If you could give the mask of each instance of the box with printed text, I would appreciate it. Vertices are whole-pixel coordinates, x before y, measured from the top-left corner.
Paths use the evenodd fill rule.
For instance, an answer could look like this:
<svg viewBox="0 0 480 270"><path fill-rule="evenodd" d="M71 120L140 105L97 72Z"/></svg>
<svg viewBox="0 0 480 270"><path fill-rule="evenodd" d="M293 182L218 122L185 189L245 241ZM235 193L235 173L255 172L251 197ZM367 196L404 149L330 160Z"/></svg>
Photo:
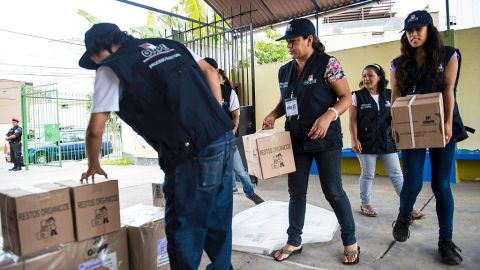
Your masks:
<svg viewBox="0 0 480 270"><path fill-rule="evenodd" d="M58 182L58 184L63 185L70 188L73 208L75 229L75 239L79 241L116 231L120 229L119 198L118 180L104 180L89 184L82 184L76 181L66 181Z"/></svg>
<svg viewBox="0 0 480 270"><path fill-rule="evenodd" d="M444 116L444 110L442 94L440 92L427 94L415 95L397 98L392 106L392 130L397 149L429 148L440 147L445 147Z"/></svg>
<svg viewBox="0 0 480 270"><path fill-rule="evenodd" d="M19 256L31 255L36 252L61 244L70 242L74 240L73 228L72 209L70 198L70 194L68 188L55 184L49 183L0 191L0 207L4 247L10 250Z"/></svg>
<svg viewBox="0 0 480 270"><path fill-rule="evenodd" d="M290 173L295 171L295 164L293 154L290 132L286 131L279 131L269 130L255 133L253 134L242 136L249 174L253 175L261 179L266 179Z"/></svg>
<svg viewBox="0 0 480 270"><path fill-rule="evenodd" d="M129 261L126 229L123 228L114 232L98 236L81 241L71 243L65 246L65 252L68 264L68 269L89 270L97 269L108 270L129 270Z"/></svg>

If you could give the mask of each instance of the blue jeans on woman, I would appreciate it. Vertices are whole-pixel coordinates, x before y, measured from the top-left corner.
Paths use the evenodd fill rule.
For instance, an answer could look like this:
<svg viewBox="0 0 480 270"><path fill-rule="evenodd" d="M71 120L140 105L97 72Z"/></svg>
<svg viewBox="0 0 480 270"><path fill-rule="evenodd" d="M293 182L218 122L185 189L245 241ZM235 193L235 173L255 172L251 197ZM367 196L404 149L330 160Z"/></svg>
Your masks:
<svg viewBox="0 0 480 270"><path fill-rule="evenodd" d="M242 159L239 152L237 147L235 147L235 150L233 158L233 167L232 184L234 189L236 186L236 177L238 177L242 183L243 189L245 196L250 196L254 194L254 187L252 183L249 175L243 164Z"/></svg>
<svg viewBox="0 0 480 270"><path fill-rule="evenodd" d="M232 160L235 149L235 141L233 135L230 130L199 151L197 155L176 167L174 171L166 172L163 190L166 198L165 217L165 227L167 239L167 248L171 269L198 269L204 249L210 259L211 263L206 269L233 269L231 265L232 235L231 227L232 223L233 200L231 180L232 174Z"/></svg>
<svg viewBox="0 0 480 270"><path fill-rule="evenodd" d="M450 176L456 145L453 140L447 144L445 148L430 148L429 153L430 157L432 178L431 183L432 190L436 199L436 209L439 226L439 239L452 240L453 223L454 203L450 185ZM422 189L423 181L423 171L426 154L426 149L411 149L407 150L402 150L402 156L404 175L404 183L400 197L400 211L399 218L406 220L410 220L412 215L412 209L418 195Z"/></svg>
<svg viewBox="0 0 480 270"><path fill-rule="evenodd" d="M404 179L403 180L403 175L398 155L397 153L387 153L383 154L357 154L361 167L361 174L359 179L360 185L360 193L361 201L362 205L366 205L370 204L371 198L371 190L372 184L375 174L376 166L376 162L379 157L382 161L383 165L384 166L397 194L400 195Z"/></svg>
<svg viewBox="0 0 480 270"><path fill-rule="evenodd" d="M355 224L349 200L342 186L341 171L341 149L336 150L311 153L294 153L296 171L288 175L288 185L290 197L289 206L289 227L287 231L288 237L287 244L294 246L300 246L302 242L301 236L305 220L306 202L309 175L310 169L313 159L315 159L319 173L321 187L326 199L330 204L339 222L341 229L341 236L344 247L356 243L355 230Z"/></svg>

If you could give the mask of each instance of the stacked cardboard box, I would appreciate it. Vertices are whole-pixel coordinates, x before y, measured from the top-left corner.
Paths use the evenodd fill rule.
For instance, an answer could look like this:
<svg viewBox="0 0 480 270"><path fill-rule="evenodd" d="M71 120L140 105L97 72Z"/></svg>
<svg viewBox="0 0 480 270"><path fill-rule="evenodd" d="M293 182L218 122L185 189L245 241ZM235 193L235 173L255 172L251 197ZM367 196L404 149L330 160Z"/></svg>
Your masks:
<svg viewBox="0 0 480 270"><path fill-rule="evenodd" d="M249 174L253 175L261 179L266 179L290 173L295 171L295 164L293 154L292 145L289 132L269 130L267 131L263 131L248 135L243 136L243 141Z"/></svg>
<svg viewBox="0 0 480 270"><path fill-rule="evenodd" d="M440 147L445 147L444 118L443 98L441 93L431 93L427 94L415 95L397 98L392 106L392 126L394 138L397 149L427 148Z"/></svg>
<svg viewBox="0 0 480 270"><path fill-rule="evenodd" d="M66 181L57 183L70 188L73 208L74 212L75 238L78 242L84 240L116 231L120 229L119 200L118 180L105 180L90 184L82 184L77 181Z"/></svg>
<svg viewBox="0 0 480 270"><path fill-rule="evenodd" d="M107 180L91 184L82 184L76 181L66 181L0 191L0 206L4 247L15 253L16 255L7 251L0 253L0 270L79 269L113 269L125 270L129 269L127 235L126 229L120 229L119 197L118 180ZM68 244L64 247L60 244L72 242L75 238L79 241Z"/></svg>
<svg viewBox="0 0 480 270"><path fill-rule="evenodd" d="M167 251L167 243L164 226L164 208L142 205L140 204L121 210L122 225L127 226L130 267L131 270L165 270L170 269Z"/></svg>
<svg viewBox="0 0 480 270"><path fill-rule="evenodd" d="M0 208L2 224L2 231L4 242L4 247L10 250L19 256L31 255L42 250L73 241L73 227L70 197L68 188L55 184L42 184L33 186L5 190L0 192Z"/></svg>
<svg viewBox="0 0 480 270"><path fill-rule="evenodd" d="M9 251L0 250L0 270L47 270L68 269L67 262L65 254L63 247L58 247L58 249L53 251L38 254L32 257L18 257L12 253L8 252Z"/></svg>
<svg viewBox="0 0 480 270"><path fill-rule="evenodd" d="M129 270L129 264L127 240L127 233L125 228L123 228L114 232L85 240L71 243L65 247L68 264L68 269L91 270L89 269Z"/></svg>

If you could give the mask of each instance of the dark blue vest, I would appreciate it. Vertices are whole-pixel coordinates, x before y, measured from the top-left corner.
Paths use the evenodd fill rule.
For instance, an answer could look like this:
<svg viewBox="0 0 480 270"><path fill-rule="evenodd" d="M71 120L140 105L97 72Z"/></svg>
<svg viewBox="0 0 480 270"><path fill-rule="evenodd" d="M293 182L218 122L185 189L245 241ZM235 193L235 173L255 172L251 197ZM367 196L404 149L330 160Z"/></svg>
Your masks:
<svg viewBox="0 0 480 270"><path fill-rule="evenodd" d="M441 77L442 85L437 85L433 79L427 77L422 73L422 69L415 67L414 74L410 75L417 78L415 92L409 91L404 95L431 93L437 91L444 91L443 80L443 72L454 53L457 52L458 56L458 68L457 75L454 88L454 92L455 100L453 112L452 134L452 138L459 142L468 138L465 127L461 118L459 111L456 97L458 80L459 80L461 64L461 56L459 50L453 47L445 46L443 52L443 58L441 70ZM395 66L398 67L398 57L394 61Z"/></svg>
<svg viewBox="0 0 480 270"><path fill-rule="evenodd" d="M311 140L308 136L309 131L316 119L325 113L329 107L334 106L338 98L324 77L327 65L331 57L326 54L315 51L307 61L303 70L298 79L295 79L296 61L293 60L281 67L278 74L282 100L285 105L285 99L290 98L292 94L297 97L299 117L295 117L287 118L285 126L286 130L290 131L292 140L293 148L294 152L310 152L327 151L342 148L342 135L341 131L340 118L332 122L324 139Z"/></svg>
<svg viewBox="0 0 480 270"><path fill-rule="evenodd" d="M192 157L200 150L222 134L233 128L232 122L226 115L214 97L200 68L186 47L174 40L160 39L135 39L128 41L116 52L101 63L110 67L119 78L122 91L120 101L120 110L117 114L152 146L158 152L160 165L163 170L170 170L187 159Z"/></svg>
<svg viewBox="0 0 480 270"><path fill-rule="evenodd" d="M233 119L232 113L230 111L230 99L233 89L225 85L221 84L221 91L223 102L222 107L230 119Z"/></svg>
<svg viewBox="0 0 480 270"><path fill-rule="evenodd" d="M22 138L22 128L20 126L16 126L11 128L6 135L6 136L10 136L15 134L17 131L16 137L12 140L10 140L10 143L17 143L21 142Z"/></svg>
<svg viewBox="0 0 480 270"><path fill-rule="evenodd" d="M393 140L390 121L391 119L391 89L386 89L379 92L379 110L376 102L366 88L354 92L357 100L357 135L362 147L362 153L367 154L377 154L392 153L396 151L395 144Z"/></svg>

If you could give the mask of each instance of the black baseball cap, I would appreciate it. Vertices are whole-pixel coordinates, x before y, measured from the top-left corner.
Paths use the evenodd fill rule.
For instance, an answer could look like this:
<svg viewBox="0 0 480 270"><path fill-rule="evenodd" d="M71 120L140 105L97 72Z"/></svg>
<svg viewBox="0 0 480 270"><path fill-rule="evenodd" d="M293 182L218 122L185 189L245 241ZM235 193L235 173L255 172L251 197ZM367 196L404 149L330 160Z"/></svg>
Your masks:
<svg viewBox="0 0 480 270"><path fill-rule="evenodd" d="M412 12L408 15L404 21L404 28L401 30L403 31L410 30L408 29L422 27L428 25L433 25L433 20L431 16L427 11L423 10L419 10Z"/></svg>
<svg viewBox="0 0 480 270"><path fill-rule="evenodd" d="M96 70L100 66L94 62L90 58L91 54L88 50L89 46L93 44L97 39L107 35L113 32L121 31L117 25L110 23L99 23L93 25L85 34L84 42L87 49L85 53L82 56L79 61L79 66L86 69Z"/></svg>
<svg viewBox="0 0 480 270"><path fill-rule="evenodd" d="M310 35L315 36L316 32L315 27L311 21L305 18L300 18L298 19L292 19L287 26L286 31L284 36L276 40L277 41L290 39L295 38L299 36L303 36Z"/></svg>
<svg viewBox="0 0 480 270"><path fill-rule="evenodd" d="M213 67L216 69L218 69L218 65L216 61L212 58L208 57L206 57L203 59Z"/></svg>

